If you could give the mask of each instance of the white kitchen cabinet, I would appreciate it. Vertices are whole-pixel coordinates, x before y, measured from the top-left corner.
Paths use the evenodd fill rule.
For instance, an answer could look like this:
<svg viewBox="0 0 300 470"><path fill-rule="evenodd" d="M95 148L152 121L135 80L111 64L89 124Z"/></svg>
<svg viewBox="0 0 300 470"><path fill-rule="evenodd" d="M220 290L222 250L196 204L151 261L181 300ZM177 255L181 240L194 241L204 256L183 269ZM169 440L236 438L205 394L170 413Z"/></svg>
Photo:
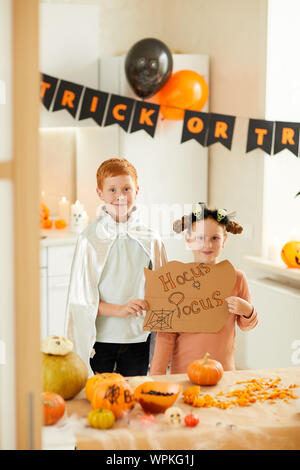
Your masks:
<svg viewBox="0 0 300 470"><path fill-rule="evenodd" d="M65 314L70 275L72 262L76 244L76 237L70 235L70 238L49 238L43 242L44 245L41 250L40 262L41 282L41 337L42 339L48 336L53 335L64 336L64 330Z"/></svg>
<svg viewBox="0 0 300 470"><path fill-rule="evenodd" d="M48 297L47 314L47 336L52 335L64 336L64 327L65 313L67 297L69 281L69 276L56 276L52 277L48 277L48 289L47 293Z"/></svg>

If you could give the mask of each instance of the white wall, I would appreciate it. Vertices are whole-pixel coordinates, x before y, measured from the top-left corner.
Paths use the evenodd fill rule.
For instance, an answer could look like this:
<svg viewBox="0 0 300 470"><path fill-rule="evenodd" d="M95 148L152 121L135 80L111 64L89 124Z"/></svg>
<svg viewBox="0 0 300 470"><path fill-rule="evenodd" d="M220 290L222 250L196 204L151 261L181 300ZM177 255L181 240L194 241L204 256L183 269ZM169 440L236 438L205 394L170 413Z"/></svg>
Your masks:
<svg viewBox="0 0 300 470"><path fill-rule="evenodd" d="M267 14L267 0L190 0L186 2L179 0L75 0L71 2L58 0L44 0L43 3L55 3L95 5L99 6L99 56L124 54L135 42L145 37L157 37L166 43L172 52L207 54L210 58L210 111L238 116L231 152L218 143L209 148L209 204L236 210L238 219L246 227L243 235L229 237L224 253L235 265L245 268L242 257L246 254L260 254L262 242L264 155L261 151L253 151L249 154L245 154L248 118L264 118L265 107L266 57Z"/></svg>
<svg viewBox="0 0 300 470"><path fill-rule="evenodd" d="M283 5L280 0L269 0L268 40L267 69L266 118L275 121L300 122L300 63L298 59L300 2L296 0L286 0ZM300 190L300 159L288 150L284 150L274 156L266 157L265 176L265 208L266 220L264 236L264 248L266 252L268 244L277 240L279 247L291 239L300 240L300 196L295 200L295 196Z"/></svg>

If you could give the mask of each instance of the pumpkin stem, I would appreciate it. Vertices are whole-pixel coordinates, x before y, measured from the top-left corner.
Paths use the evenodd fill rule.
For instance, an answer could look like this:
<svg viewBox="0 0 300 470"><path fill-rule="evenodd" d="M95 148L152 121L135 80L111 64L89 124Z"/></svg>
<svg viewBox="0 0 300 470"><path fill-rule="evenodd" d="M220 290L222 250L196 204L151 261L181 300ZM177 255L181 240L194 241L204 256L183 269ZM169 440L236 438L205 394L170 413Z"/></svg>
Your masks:
<svg viewBox="0 0 300 470"><path fill-rule="evenodd" d="M211 354L207 352L204 357L204 364L206 364L210 355Z"/></svg>

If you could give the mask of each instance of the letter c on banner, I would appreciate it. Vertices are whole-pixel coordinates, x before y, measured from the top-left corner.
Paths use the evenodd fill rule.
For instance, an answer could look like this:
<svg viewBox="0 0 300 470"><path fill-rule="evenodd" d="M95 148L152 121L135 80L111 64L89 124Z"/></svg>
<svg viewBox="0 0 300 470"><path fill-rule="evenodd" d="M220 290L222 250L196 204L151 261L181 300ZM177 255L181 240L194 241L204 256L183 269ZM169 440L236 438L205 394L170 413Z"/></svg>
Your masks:
<svg viewBox="0 0 300 470"><path fill-rule="evenodd" d="M127 107L127 105L123 104L119 104L113 107L112 113L115 119L119 121L123 121L125 118L125 116L120 114L120 112L118 111L122 110L126 111Z"/></svg>

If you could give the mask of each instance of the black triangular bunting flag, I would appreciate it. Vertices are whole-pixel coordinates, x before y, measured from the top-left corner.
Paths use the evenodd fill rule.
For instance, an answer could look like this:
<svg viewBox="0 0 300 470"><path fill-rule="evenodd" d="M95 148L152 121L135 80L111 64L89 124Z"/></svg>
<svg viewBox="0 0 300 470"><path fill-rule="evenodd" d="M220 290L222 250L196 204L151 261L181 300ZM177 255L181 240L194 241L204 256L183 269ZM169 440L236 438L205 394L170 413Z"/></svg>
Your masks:
<svg viewBox="0 0 300 470"><path fill-rule="evenodd" d="M116 123L126 131L128 130L129 125L132 111L135 100L118 95L112 94L109 102L108 109L104 125L105 126L111 125Z"/></svg>
<svg viewBox="0 0 300 470"><path fill-rule="evenodd" d="M224 115L220 114L210 113L209 129L207 142L207 146L211 145L219 141L223 145L230 150L231 149L234 127L236 118L233 116Z"/></svg>
<svg viewBox="0 0 300 470"><path fill-rule="evenodd" d="M132 123L130 132L132 133L138 131L142 129L146 131L150 136L154 137L155 132L159 113L160 106L159 105L143 101L136 101Z"/></svg>
<svg viewBox="0 0 300 470"><path fill-rule="evenodd" d="M108 99L108 93L102 92L94 89L86 88L84 94L79 117L79 120L90 118L94 119L97 124L101 126L103 119L106 106Z"/></svg>
<svg viewBox="0 0 300 470"><path fill-rule="evenodd" d="M299 135L300 125L299 123L281 122L276 122L275 125L274 151L274 154L276 154L282 150L287 149L291 151L294 155L298 156L299 140Z"/></svg>
<svg viewBox="0 0 300 470"><path fill-rule="evenodd" d="M49 110L52 102L59 79L56 78L45 74L41 74L40 87L40 96L43 104L47 110Z"/></svg>
<svg viewBox="0 0 300 470"><path fill-rule="evenodd" d="M75 119L78 107L78 106L83 88L83 86L70 82L62 80L59 85L54 104L53 111L57 111L62 109L66 109Z"/></svg>
<svg viewBox="0 0 300 470"><path fill-rule="evenodd" d="M209 114L195 111L185 110L184 121L182 131L181 143L185 142L189 140L194 139L199 142L202 146L206 146L206 140L209 123Z"/></svg>
<svg viewBox="0 0 300 470"><path fill-rule="evenodd" d="M247 142L246 153L258 148L262 149L262 150L271 155L272 149L272 143L274 122L270 121L250 119L249 122Z"/></svg>

